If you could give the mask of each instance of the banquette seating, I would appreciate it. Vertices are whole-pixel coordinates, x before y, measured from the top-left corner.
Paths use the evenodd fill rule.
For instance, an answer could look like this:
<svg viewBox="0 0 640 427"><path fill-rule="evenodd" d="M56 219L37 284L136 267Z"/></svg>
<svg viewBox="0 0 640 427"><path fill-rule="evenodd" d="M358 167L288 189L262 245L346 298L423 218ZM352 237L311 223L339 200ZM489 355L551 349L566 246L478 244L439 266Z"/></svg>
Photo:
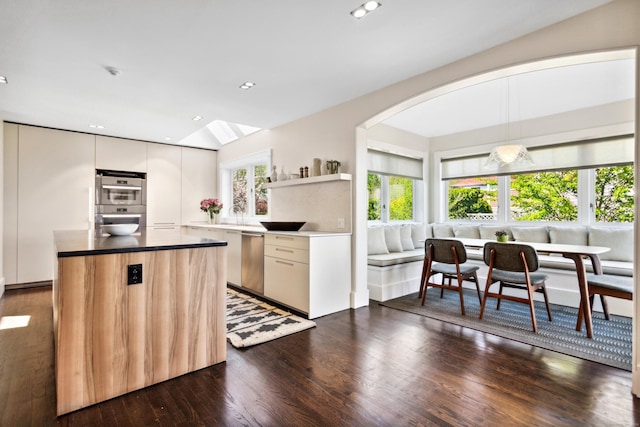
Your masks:
<svg viewBox="0 0 640 427"><path fill-rule="evenodd" d="M368 228L368 286L371 300L384 301L419 291L420 280L425 252L424 243L427 238L471 238L495 240L495 232L499 230L508 231L510 241L602 246L612 249L600 256L603 272L611 276L633 277L633 224L620 226L544 225L512 225L508 226L462 223L436 223L432 224L373 225ZM557 296L563 297L568 294L572 305L577 306L579 299L575 285L575 265L572 260L556 255L539 254L540 269L551 277L547 288L556 293L556 298L551 297L552 302L557 302ZM482 249L467 249L468 259L482 266L478 274L482 281L486 280L486 266L484 266ZM591 263L586 262L588 271Z"/></svg>

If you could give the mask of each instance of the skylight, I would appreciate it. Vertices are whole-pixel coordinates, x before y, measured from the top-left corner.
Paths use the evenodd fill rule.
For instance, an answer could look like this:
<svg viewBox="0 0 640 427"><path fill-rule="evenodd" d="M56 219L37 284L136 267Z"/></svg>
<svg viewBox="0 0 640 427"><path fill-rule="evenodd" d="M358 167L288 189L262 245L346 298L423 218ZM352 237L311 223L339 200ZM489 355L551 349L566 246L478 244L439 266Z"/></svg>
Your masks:
<svg viewBox="0 0 640 427"><path fill-rule="evenodd" d="M216 120L206 125L207 128L220 144L224 145L251 134L260 130L262 128L228 122L221 120Z"/></svg>

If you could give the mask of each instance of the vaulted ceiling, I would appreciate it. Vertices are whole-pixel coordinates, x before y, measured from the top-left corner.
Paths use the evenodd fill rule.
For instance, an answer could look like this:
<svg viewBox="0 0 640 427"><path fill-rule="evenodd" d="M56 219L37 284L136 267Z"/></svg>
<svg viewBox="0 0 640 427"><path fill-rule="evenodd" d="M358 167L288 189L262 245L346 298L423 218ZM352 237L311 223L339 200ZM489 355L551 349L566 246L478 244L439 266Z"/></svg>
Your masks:
<svg viewBox="0 0 640 427"><path fill-rule="evenodd" d="M216 120L270 129L516 38L601 5L611 0L379 0L383 6L359 21L349 14L363 0L327 0L320 2L293 0L183 0L90 1L68 0L26 2L3 0L0 4L0 76L5 76L9 83L0 85L0 115L7 121L152 141L177 143ZM206 146L218 149L219 143L213 136ZM244 82L255 82L254 88L240 89Z"/></svg>

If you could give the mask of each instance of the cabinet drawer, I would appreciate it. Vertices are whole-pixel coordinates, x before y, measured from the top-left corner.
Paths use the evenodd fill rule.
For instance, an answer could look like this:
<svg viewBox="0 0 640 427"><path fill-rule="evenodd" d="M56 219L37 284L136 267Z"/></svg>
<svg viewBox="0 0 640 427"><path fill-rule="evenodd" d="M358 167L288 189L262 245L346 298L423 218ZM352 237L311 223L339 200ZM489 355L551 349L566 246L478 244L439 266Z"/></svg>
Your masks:
<svg viewBox="0 0 640 427"><path fill-rule="evenodd" d="M265 257L264 296L280 302L305 313L309 312L309 265L270 257Z"/></svg>
<svg viewBox="0 0 640 427"><path fill-rule="evenodd" d="M301 249L308 250L309 246L309 241L307 237L303 237L290 235L278 234L265 234L265 244L270 245Z"/></svg>
<svg viewBox="0 0 640 427"><path fill-rule="evenodd" d="M309 262L309 254L308 250L301 249L281 246L265 245L265 256L283 259L308 264Z"/></svg>

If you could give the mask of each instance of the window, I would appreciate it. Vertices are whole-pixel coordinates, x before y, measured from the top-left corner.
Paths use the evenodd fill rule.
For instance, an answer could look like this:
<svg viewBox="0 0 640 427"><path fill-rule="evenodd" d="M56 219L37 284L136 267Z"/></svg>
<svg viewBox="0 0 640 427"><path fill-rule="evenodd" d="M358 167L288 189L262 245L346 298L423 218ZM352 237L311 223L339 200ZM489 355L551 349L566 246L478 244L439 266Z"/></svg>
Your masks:
<svg viewBox="0 0 640 427"><path fill-rule="evenodd" d="M616 222L625 223L634 221L634 169L632 165L608 167L595 169L595 222Z"/></svg>
<svg viewBox="0 0 640 427"><path fill-rule="evenodd" d="M264 186L267 182L267 172L270 168L270 152L263 152L252 156L232 162L221 164L221 191L225 206L230 206L226 212L228 216L242 217L244 219L258 218L263 219L269 214L268 192Z"/></svg>
<svg viewBox="0 0 640 427"><path fill-rule="evenodd" d="M530 174L510 175L510 219L516 221L576 221L578 217L578 171L573 169L568 171L541 172Z"/></svg>
<svg viewBox="0 0 640 427"><path fill-rule="evenodd" d="M448 181L448 219L462 219L482 221L489 221L496 220L497 206L497 186L498 176L492 176L488 177L482 177L459 179Z"/></svg>
<svg viewBox="0 0 640 427"><path fill-rule="evenodd" d="M368 220L373 221L413 221L417 216L415 213L415 204L416 182L422 182L409 178L368 173Z"/></svg>

